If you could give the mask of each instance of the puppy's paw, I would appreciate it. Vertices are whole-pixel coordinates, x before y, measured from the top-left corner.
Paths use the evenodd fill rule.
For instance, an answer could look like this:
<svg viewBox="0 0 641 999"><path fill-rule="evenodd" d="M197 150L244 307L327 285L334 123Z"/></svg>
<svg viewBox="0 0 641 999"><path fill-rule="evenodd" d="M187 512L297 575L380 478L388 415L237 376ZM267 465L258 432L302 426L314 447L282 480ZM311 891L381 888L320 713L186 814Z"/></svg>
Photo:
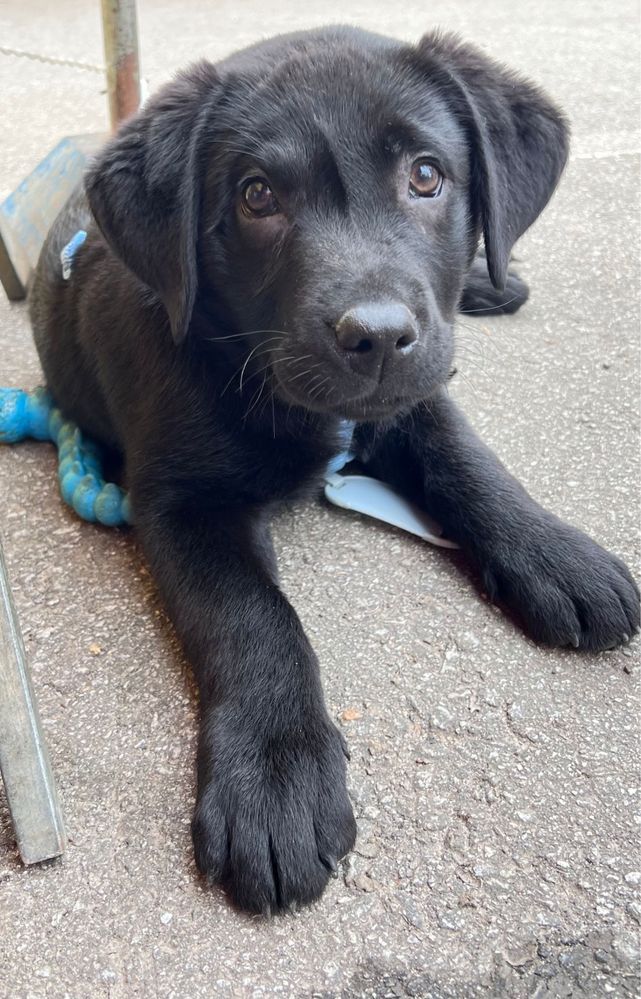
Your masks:
<svg viewBox="0 0 641 999"><path fill-rule="evenodd" d="M490 597L499 599L517 613L534 639L545 644L574 647L591 651L610 649L626 641L638 630L640 621L639 591L629 571L623 562L603 549L582 532L551 517L544 516L530 522L511 545L501 544L485 563L483 573L484 583Z"/></svg>
<svg viewBox="0 0 641 999"><path fill-rule="evenodd" d="M192 826L197 867L212 881L222 884L238 907L252 913L270 914L315 901L321 894L339 859L349 852L355 842L356 826L346 789L344 749L338 731L327 719L265 739L238 723L219 721L216 725L208 780L200 790Z"/></svg>
<svg viewBox="0 0 641 999"><path fill-rule="evenodd" d="M472 315L512 314L519 310L529 297L529 288L515 270L509 269L505 288L499 291L491 283L484 258L480 256L475 259L467 276L459 307L459 312Z"/></svg>

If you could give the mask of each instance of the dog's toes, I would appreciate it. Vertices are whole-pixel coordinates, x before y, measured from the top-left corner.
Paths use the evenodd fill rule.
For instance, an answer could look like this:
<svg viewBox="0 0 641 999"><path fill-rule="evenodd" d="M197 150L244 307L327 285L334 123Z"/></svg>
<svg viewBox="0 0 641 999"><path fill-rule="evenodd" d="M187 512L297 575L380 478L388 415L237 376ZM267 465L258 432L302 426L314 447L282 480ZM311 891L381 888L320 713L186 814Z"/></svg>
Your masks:
<svg viewBox="0 0 641 999"><path fill-rule="evenodd" d="M468 274L459 306L459 312L474 315L511 314L517 312L530 296L528 287L515 270L509 269L505 286L501 291L492 286L484 257L477 256Z"/></svg>

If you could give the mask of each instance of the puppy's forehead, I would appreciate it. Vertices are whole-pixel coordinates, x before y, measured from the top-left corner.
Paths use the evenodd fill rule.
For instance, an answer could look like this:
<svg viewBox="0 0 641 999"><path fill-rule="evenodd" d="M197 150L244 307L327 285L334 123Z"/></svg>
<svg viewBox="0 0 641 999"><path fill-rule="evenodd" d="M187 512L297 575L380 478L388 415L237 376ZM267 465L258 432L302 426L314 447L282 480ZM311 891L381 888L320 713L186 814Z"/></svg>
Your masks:
<svg viewBox="0 0 641 999"><path fill-rule="evenodd" d="M396 141L416 146L433 138L442 145L450 145L455 155L462 146L462 132L444 97L429 81L400 57L401 46L376 52L328 45L315 47L313 60L308 52L284 49L273 64L236 74L227 82L226 118L234 133L242 131L252 143L258 144L284 138L292 148L311 150L320 138L334 148L361 150L374 144Z"/></svg>

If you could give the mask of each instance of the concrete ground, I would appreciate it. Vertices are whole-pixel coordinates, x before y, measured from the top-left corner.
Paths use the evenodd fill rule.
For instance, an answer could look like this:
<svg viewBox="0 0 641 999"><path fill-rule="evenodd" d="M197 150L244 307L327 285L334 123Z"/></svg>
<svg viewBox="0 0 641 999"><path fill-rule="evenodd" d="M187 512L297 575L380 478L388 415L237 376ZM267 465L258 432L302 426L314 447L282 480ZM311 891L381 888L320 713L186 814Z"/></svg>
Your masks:
<svg viewBox="0 0 641 999"><path fill-rule="evenodd" d="M318 649L330 710L343 726L351 748L349 782L361 831L357 847L316 907L266 923L237 914L196 876L189 837L197 708L190 679L131 534L83 525L58 500L53 449L35 444L0 450L0 525L68 830L70 844L64 860L34 869L21 868L0 789L0 997L307 997L630 996L638 994L639 883L639 644L596 657L537 648L479 596L454 559L413 539L319 504L286 510L274 525L284 584ZM147 0L140 4L143 62L152 87L196 55L214 59L265 34L332 21L349 21L410 39L436 24L459 31L544 84L568 110L574 129L573 157L553 204L518 249L522 269L534 289L529 305L515 318L472 322L461 328L457 394L486 438L539 499L639 567L639 163L638 14L633 0L514 3L510 0L444 0L437 6L327 0L312 13L291 0L278 4ZM99 5L73 0L0 5L1 199L63 134L103 129L105 122L104 82L98 72L7 54L6 49L100 65ZM9 306L0 295L0 384L32 387L41 378L23 304Z"/></svg>

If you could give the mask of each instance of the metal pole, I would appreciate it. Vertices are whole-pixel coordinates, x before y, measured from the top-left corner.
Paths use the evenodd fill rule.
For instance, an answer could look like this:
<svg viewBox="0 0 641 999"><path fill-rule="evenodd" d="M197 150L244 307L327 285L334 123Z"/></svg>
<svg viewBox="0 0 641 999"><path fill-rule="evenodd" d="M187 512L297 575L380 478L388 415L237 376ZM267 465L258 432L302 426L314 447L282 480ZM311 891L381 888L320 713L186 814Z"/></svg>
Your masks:
<svg viewBox="0 0 641 999"><path fill-rule="evenodd" d="M135 0L101 0L104 43L111 126L114 131L121 121L133 114L138 108L140 103L140 79L137 19Z"/></svg>
<svg viewBox="0 0 641 999"><path fill-rule="evenodd" d="M17 617L10 592L5 562L0 543L0 767L20 855L25 864L36 863L62 854L66 844L63 823L47 752L42 733Z"/></svg>

